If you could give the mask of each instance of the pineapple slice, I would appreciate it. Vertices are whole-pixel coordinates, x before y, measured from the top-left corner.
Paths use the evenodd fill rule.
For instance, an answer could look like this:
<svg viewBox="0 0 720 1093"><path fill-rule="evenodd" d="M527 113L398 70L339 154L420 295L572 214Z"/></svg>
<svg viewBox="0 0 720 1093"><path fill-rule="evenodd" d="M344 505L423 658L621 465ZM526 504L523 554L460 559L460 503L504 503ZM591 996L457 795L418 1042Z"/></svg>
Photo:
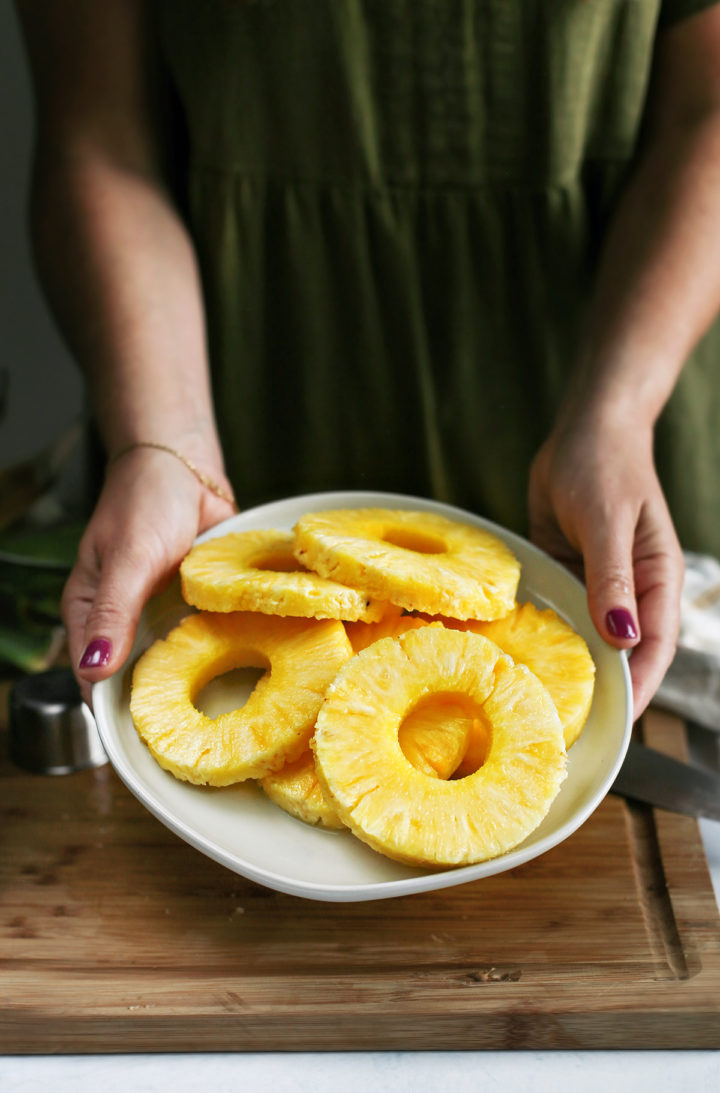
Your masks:
<svg viewBox="0 0 720 1093"><path fill-rule="evenodd" d="M345 826L319 783L312 751L309 747L298 759L286 764L279 770L263 777L260 781L263 791L272 801L285 811L306 823L332 829L343 829Z"/></svg>
<svg viewBox="0 0 720 1093"><path fill-rule="evenodd" d="M577 740L589 716L594 690L595 666L587 645L581 636L551 609L540 610L530 602L518 606L503 619L487 622L479 621L460 623L450 619L445 620L446 625L481 634L493 641L516 662L524 664L541 680L553 699L561 720L567 750Z"/></svg>
<svg viewBox="0 0 720 1093"><path fill-rule="evenodd" d="M478 730L477 710L460 696L448 694L430 694L418 702L402 721L398 730L398 740L401 750L413 767L431 777L447 779L453 776L463 761L472 737Z"/></svg>
<svg viewBox="0 0 720 1093"><path fill-rule="evenodd" d="M450 696L430 695L410 712L399 727L399 740L402 751L413 765L427 774L445 779L451 777L462 760L469 744L474 720L465 703ZM439 625L419 616L405 614L401 608L389 604L381 619L375 623L349 622L345 627L353 649L357 653L385 637L397 637L410 630L430 625Z"/></svg>
<svg viewBox="0 0 720 1093"><path fill-rule="evenodd" d="M194 783L222 786L265 774L300 755L307 748L324 692L352 651L341 622L284 618L248 613L216 614L190 614L163 640L156 641L140 658L133 672L130 711L137 730L159 764L180 779ZM194 706L197 696L213 678L237 667L270 668L258 682L244 707L211 719Z"/></svg>
<svg viewBox="0 0 720 1093"><path fill-rule="evenodd" d="M471 733L477 724L462 701L451 696L430 695L410 712L401 725L399 731L399 743L404 754L414 767L432 777L449 778L463 760ZM261 779L260 783L267 796L282 809L304 822L329 828L344 828L345 826L319 782L313 753L309 748L300 758Z"/></svg>
<svg viewBox="0 0 720 1093"><path fill-rule="evenodd" d="M419 611L461 619L494 619L506 615L513 607L520 573L520 564L502 540L484 530L431 513L406 510L358 509L319 512L301 517L295 528L295 557L322 576L362 590L369 598L392 603L411 611Z"/></svg>
<svg viewBox="0 0 720 1093"><path fill-rule="evenodd" d="M346 623L345 628L354 652L358 652L384 637L396 637L410 629L415 629L428 624L428 620L419 616L405 614L402 608L388 603L381 618L374 622L366 622L358 621Z"/></svg>
<svg viewBox="0 0 720 1093"><path fill-rule="evenodd" d="M491 737L491 727L485 717L476 717L469 728L467 735L467 744L463 755L454 768L453 777L457 779L464 778L473 773L484 763L489 749ZM446 762L450 760L454 752L452 743L446 742L445 747Z"/></svg>
<svg viewBox="0 0 720 1093"><path fill-rule="evenodd" d="M514 664L494 643L480 635L430 626L392 638L385 638L356 655L341 668L320 709L312 743L321 784L333 800L339 815L361 840L394 859L431 866L457 866L501 856L524 840L544 818L566 774L566 755L560 718L547 691L526 666ZM419 700L432 692L461 697L489 727L490 739L486 759L477 771L460 781L434 778L414 768L400 748L398 730L406 714Z"/></svg>
<svg viewBox="0 0 720 1093"><path fill-rule="evenodd" d="M181 563L180 572L182 593L186 602L202 610L219 612L256 611L274 615L371 621L380 618L384 604L371 603L363 593L307 571L293 556L293 536L285 531L254 530L215 537L195 545Z"/></svg>

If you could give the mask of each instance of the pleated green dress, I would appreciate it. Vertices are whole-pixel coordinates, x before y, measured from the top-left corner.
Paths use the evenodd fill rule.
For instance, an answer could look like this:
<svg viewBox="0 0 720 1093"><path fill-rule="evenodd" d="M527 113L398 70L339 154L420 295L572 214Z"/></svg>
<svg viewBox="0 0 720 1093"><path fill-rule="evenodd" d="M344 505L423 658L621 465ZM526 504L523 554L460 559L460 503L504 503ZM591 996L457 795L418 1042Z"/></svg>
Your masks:
<svg viewBox="0 0 720 1093"><path fill-rule="evenodd" d="M573 358L603 234L637 144L658 26L708 6L710 0L230 0L167 0L158 7L160 38L184 131L183 204L201 261L216 401L226 460L241 506L305 491L336 489L394 490L445 499L525 533L528 466L549 428ZM658 463L684 547L720 553L720 329L715 328L689 362L658 430Z"/></svg>

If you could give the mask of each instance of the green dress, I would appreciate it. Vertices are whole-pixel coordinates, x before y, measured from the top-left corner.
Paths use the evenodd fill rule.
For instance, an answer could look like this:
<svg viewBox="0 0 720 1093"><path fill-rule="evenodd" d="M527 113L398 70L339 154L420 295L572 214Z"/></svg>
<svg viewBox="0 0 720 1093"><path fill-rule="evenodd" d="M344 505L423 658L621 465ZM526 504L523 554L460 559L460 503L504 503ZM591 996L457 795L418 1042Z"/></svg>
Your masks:
<svg viewBox="0 0 720 1093"><path fill-rule="evenodd" d="M655 38L661 26L709 5L707 0L167 0L158 5L160 40L183 128L182 201L200 255L217 410L227 463L241 506L304 491L339 489L393 490L445 499L525 533L529 461L549 430L570 367L605 228L638 141ZM720 553L720 329L713 329L689 362L658 430L658 465L684 547Z"/></svg>

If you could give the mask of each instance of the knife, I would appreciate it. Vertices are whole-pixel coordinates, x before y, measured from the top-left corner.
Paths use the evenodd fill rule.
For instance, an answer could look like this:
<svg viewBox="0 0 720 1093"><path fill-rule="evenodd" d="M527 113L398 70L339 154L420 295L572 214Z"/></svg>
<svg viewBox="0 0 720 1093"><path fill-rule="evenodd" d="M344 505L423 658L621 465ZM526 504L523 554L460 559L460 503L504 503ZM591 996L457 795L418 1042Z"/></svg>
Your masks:
<svg viewBox="0 0 720 1093"><path fill-rule="evenodd" d="M720 821L720 774L669 757L658 751L632 740L621 768L609 792L667 810Z"/></svg>

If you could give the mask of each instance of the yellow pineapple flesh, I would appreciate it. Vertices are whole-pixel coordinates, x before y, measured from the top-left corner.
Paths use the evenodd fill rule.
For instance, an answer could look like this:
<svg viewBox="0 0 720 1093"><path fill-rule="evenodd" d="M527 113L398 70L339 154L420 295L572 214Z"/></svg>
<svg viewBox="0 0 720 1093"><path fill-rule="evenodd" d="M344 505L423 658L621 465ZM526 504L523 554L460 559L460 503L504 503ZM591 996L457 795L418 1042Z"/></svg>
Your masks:
<svg viewBox="0 0 720 1093"><path fill-rule="evenodd" d="M221 612L254 611L283 616L371 621L380 617L385 605L372 602L360 591L326 579L304 568L293 555L293 537L291 533L272 530L252 530L213 537L195 545L181 563L180 572L182 594L186 602L202 610Z"/></svg>
<svg viewBox="0 0 720 1093"><path fill-rule="evenodd" d="M408 611L418 611L461 619L496 619L508 613L514 605L520 570L519 562L501 539L482 529L427 512L368 508L319 512L306 515L295 526L295 556L302 564L323 576L363 591L368 598L398 605Z"/></svg>
<svg viewBox="0 0 720 1093"><path fill-rule="evenodd" d="M166 638L156 641L140 658L133 671L130 710L136 729L159 764L178 778L194 783L221 786L265 775L306 751L325 690L342 664L353 654L341 622L287 618L251 613L200 613L187 616ZM215 678L235 668L267 668L246 703L238 709L210 718L199 710L195 704L203 688Z"/></svg>
<svg viewBox="0 0 720 1093"><path fill-rule="evenodd" d="M298 759L286 764L279 770L263 777L260 781L263 790L269 799L285 811L306 823L332 829L341 829L345 826L320 785L317 775L313 753L309 747Z"/></svg>
<svg viewBox="0 0 720 1093"><path fill-rule="evenodd" d="M329 688L319 714L312 742L319 779L341 818L357 836L382 853L402 861L433 866L455 866L489 859L507 852L524 840L545 817L566 774L566 755L560 718L546 689L527 667L515 664L494 643L480 635L430 625L374 644L345 663ZM399 729L408 712L431 693L456 696L478 712L489 729L489 744L483 764L466 778L448 781L415 769L404 754L399 741Z"/></svg>
<svg viewBox="0 0 720 1093"><path fill-rule="evenodd" d="M444 620L449 627L460 627L485 636L493 641L515 661L527 665L546 687L556 706L563 726L566 748L570 748L578 738L588 718L593 698L595 674L595 666L587 645L582 637L552 609L540 609L530 602L518 606L504 618L489 622L476 621L459 624L449 619Z"/></svg>
<svg viewBox="0 0 720 1093"><path fill-rule="evenodd" d="M415 767L430 775L445 778L450 778L462 760L467 749L474 720L465 703L451 696L431 695L410 711L400 726L399 733L400 746L408 759ZM410 630L432 625L427 619L404 613L402 608L389 604L381 619L372 623L355 622L346 624L346 631L355 653L386 637L397 637Z"/></svg>
<svg viewBox="0 0 720 1093"><path fill-rule="evenodd" d="M387 603L383 614L377 621L371 622L354 621L346 623L345 628L354 652L358 652L384 637L396 637L408 630L415 629L428 624L428 619L405 613L401 607Z"/></svg>
<svg viewBox="0 0 720 1093"><path fill-rule="evenodd" d="M413 766L432 777L450 778L464 758L473 728L477 737L477 722L466 702L456 696L430 695L409 712L399 728L399 743L404 755ZM310 747L300 758L261 779L260 783L267 796L282 809L304 822L329 828L343 828L344 825L319 781L313 752Z"/></svg>
<svg viewBox="0 0 720 1093"><path fill-rule="evenodd" d="M459 695L438 693L426 696L411 709L400 724L398 731L398 740L402 753L415 768L429 776L444 779L452 777L465 758L471 738L478 731L479 719L479 710Z"/></svg>

